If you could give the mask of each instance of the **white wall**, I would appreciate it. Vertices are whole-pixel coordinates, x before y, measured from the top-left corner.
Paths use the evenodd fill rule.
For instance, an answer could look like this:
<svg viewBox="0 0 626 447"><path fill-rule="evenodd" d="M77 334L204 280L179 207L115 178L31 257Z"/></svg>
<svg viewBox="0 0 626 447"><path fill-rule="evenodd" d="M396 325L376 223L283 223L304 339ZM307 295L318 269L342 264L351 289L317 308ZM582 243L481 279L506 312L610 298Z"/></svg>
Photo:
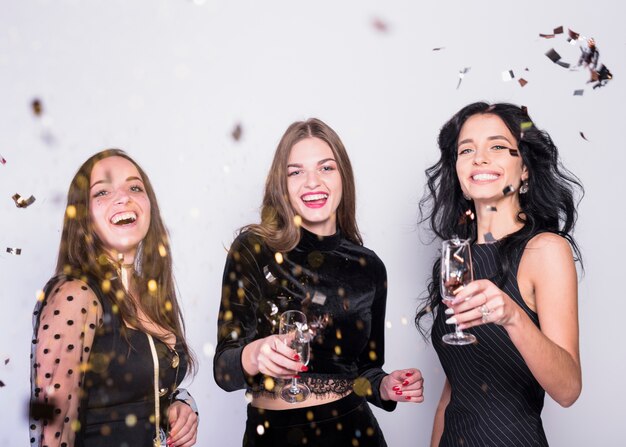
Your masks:
<svg viewBox="0 0 626 447"><path fill-rule="evenodd" d="M585 256L586 274L580 285L581 348L584 378L583 395L571 409L561 409L547 397L543 420L552 446L613 445L622 438L625 366L623 319L626 309L621 283L626 245L623 238L624 142L618 131L623 126L626 65L624 58L623 7L619 2L545 1L504 2L468 1L415 2L407 0L372 1L221 0L0 0L0 153L8 162L0 167L0 378L6 386L0 389L0 444L24 446L27 442L26 404L29 390L30 318L36 292L53 272L67 187L75 170L91 153L112 146L124 148L141 163L152 179L172 238L176 274L191 342L200 359L200 372L189 387L199 401L202 413L198 445L239 446L245 418L243 392L226 394L212 380L212 352L216 339L216 319L225 251L238 227L256 220L265 176L277 141L290 122L316 115L337 129L348 149L356 171L359 222L367 244L386 262L389 278L387 369L417 365L426 377L426 402L421 405L402 405L391 415L375 411L391 446L426 446L443 378L437 358L411 324L436 249L416 230L417 204L423 190L425 168L437 159L437 129L460 107L475 100L508 101L526 105L538 125L550 131L567 166L580 176L586 187L577 234ZM537 37L560 24L595 38L602 58L616 77L607 87L591 91L585 71L570 72L551 63L543 54L552 46L567 60L576 61L579 51L561 36L551 41ZM38 198L29 209L16 209L10 197L15 193ZM510 69L530 81L525 87L501 80L501 72ZM29 102L40 97L44 107L43 119L32 116ZM241 121L244 135L237 143L229 132ZM371 24L376 18L388 24L388 33L381 33ZM472 67L457 91L458 69ZM21 257L5 253L5 247L21 247ZM585 88L584 97L571 95L576 88Z"/></svg>

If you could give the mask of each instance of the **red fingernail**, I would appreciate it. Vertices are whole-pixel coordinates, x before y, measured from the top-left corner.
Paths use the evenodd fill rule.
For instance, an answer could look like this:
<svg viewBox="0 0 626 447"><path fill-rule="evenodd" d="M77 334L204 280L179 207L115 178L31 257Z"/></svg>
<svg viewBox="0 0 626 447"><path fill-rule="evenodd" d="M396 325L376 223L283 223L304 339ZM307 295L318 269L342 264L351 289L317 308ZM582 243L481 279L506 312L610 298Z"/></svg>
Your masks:
<svg viewBox="0 0 626 447"><path fill-rule="evenodd" d="M406 372L406 377L410 377L414 374L412 372L408 372L407 374Z"/></svg>
<svg viewBox="0 0 626 447"><path fill-rule="evenodd" d="M402 386L407 386L409 383L408 379L407 381L406 379L402 384Z"/></svg>
<svg viewBox="0 0 626 447"><path fill-rule="evenodd" d="M407 400L410 400L411 397L409 396L405 396L406 401Z"/></svg>
<svg viewBox="0 0 626 447"><path fill-rule="evenodd" d="M296 379L300 379L301 378L300 375L294 375L293 378Z"/></svg>
<svg viewBox="0 0 626 447"><path fill-rule="evenodd" d="M300 360L300 356L297 354L294 355L294 360L298 361Z"/></svg>
<svg viewBox="0 0 626 447"><path fill-rule="evenodd" d="M392 389L392 390L397 391L401 390L400 389L400 387L398 386L394 386Z"/></svg>
<svg viewBox="0 0 626 447"><path fill-rule="evenodd" d="M304 372L308 371L308 366L304 365L301 367L301 371Z"/></svg>
<svg viewBox="0 0 626 447"><path fill-rule="evenodd" d="M401 391L396 391L395 394L397 395L401 395L404 393Z"/></svg>

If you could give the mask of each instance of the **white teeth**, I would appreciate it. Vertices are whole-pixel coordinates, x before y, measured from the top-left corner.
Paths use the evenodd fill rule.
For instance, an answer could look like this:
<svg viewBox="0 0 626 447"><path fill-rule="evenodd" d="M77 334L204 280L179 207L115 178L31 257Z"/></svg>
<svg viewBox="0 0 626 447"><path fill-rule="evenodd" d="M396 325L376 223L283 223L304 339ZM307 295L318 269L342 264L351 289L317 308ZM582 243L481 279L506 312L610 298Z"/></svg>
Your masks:
<svg viewBox="0 0 626 447"><path fill-rule="evenodd" d="M306 202L319 200L326 199L328 198L328 194L311 194L313 195L309 195L302 198L302 200Z"/></svg>
<svg viewBox="0 0 626 447"><path fill-rule="evenodd" d="M500 176L493 174L483 173L481 174L477 174L473 176L472 175L473 180L479 181L490 180L494 180L498 178Z"/></svg>
<svg viewBox="0 0 626 447"><path fill-rule="evenodd" d="M130 223L134 222L137 218L136 213L132 212L123 212L125 213L121 213L114 215L111 219L111 223L116 224L117 224L121 222L126 223Z"/></svg>

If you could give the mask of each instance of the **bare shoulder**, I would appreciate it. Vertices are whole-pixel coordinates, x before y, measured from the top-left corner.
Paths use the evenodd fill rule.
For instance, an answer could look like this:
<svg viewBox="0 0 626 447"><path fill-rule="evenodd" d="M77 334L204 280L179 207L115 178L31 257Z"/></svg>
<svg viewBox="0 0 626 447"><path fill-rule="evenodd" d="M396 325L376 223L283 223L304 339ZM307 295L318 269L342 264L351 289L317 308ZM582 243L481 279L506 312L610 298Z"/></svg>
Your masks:
<svg viewBox="0 0 626 447"><path fill-rule="evenodd" d="M528 241L522 260L527 259L532 259L534 265L543 265L554 262L574 262L572 249L567 239L557 234L548 232L544 232L536 235Z"/></svg>

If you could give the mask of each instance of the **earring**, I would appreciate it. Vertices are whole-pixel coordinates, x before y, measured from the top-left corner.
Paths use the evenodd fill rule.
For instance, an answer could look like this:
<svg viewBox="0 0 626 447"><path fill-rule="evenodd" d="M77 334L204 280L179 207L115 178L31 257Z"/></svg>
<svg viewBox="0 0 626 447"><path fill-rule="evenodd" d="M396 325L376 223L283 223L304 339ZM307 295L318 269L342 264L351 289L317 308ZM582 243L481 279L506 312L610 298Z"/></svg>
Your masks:
<svg viewBox="0 0 626 447"><path fill-rule="evenodd" d="M471 201L472 200L471 197L470 197L463 192L462 194L464 199L468 201Z"/></svg>
<svg viewBox="0 0 626 447"><path fill-rule="evenodd" d="M528 180L523 180L523 181L519 189L519 193L521 194L525 194L527 193L529 189L529 185Z"/></svg>

